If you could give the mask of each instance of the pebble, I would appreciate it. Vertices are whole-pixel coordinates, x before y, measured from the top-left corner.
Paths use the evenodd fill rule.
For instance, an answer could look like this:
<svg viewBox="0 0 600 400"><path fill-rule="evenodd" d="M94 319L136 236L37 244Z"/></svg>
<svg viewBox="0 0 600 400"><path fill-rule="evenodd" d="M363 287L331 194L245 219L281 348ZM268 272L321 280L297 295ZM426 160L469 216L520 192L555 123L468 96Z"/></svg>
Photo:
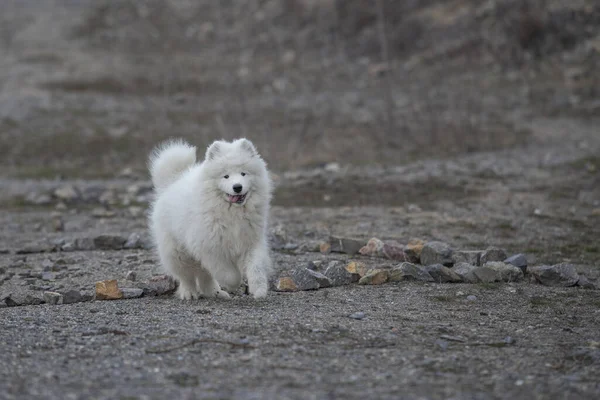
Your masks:
<svg viewBox="0 0 600 400"><path fill-rule="evenodd" d="M106 280L104 281L96 282L95 287L96 300L114 300L123 298L123 294L118 285L117 280Z"/></svg>
<svg viewBox="0 0 600 400"><path fill-rule="evenodd" d="M421 263L426 266L429 265L440 264L448 267L453 265L453 251L451 247L447 244L442 242L436 241L432 241L426 243L423 247L420 258L421 258Z"/></svg>
<svg viewBox="0 0 600 400"><path fill-rule="evenodd" d="M362 247L366 244L365 240L352 238L347 238L331 236L329 240L331 247L331 252L343 253L351 255L357 254Z"/></svg>
<svg viewBox="0 0 600 400"><path fill-rule="evenodd" d="M426 241L419 239L412 238L405 247L404 252L406 256L406 260L412 263L416 263L420 262L421 254Z"/></svg>
<svg viewBox="0 0 600 400"><path fill-rule="evenodd" d="M319 284L319 288L324 288L331 287L332 285L331 279L326 276L323 274L314 270L308 268L304 271L312 276L318 283Z"/></svg>
<svg viewBox="0 0 600 400"><path fill-rule="evenodd" d="M275 290L281 292L293 292L298 291L298 288L292 278L288 277L280 277L277 281L275 285Z"/></svg>
<svg viewBox="0 0 600 400"><path fill-rule="evenodd" d="M330 279L332 286L338 286L347 285L356 282L360 279L360 276L357 274L350 273L341 262L337 261L331 261L325 270L324 275Z"/></svg>
<svg viewBox="0 0 600 400"><path fill-rule="evenodd" d="M157 296L169 294L174 292L177 288L177 284L175 280L171 277L167 275L158 275L152 277L148 282L144 283L142 288L145 296Z"/></svg>
<svg viewBox="0 0 600 400"><path fill-rule="evenodd" d="M514 282L521 281L524 277L523 271L521 269L510 264L506 264L502 262L486 262L483 267L477 269L488 268L496 272L499 276L498 280L505 282Z"/></svg>
<svg viewBox="0 0 600 400"><path fill-rule="evenodd" d="M69 304L76 303L84 301L84 298L79 290L69 290L63 293L62 294L63 300L63 304Z"/></svg>
<svg viewBox="0 0 600 400"><path fill-rule="evenodd" d="M349 315L348 316L349 318L357 320L361 320L365 318L365 313L363 312L356 312Z"/></svg>
<svg viewBox="0 0 600 400"><path fill-rule="evenodd" d="M469 295L465 298L469 301L475 301L477 300L477 296L473 295Z"/></svg>
<svg viewBox="0 0 600 400"><path fill-rule="evenodd" d="M79 196L78 192L76 190L73 186L69 185L61 187L54 190L53 195L58 199L69 202L72 201L76 200Z"/></svg>
<svg viewBox="0 0 600 400"><path fill-rule="evenodd" d="M475 283L480 282L474 272L477 267L474 266L468 263L462 262L457 263L459 264L455 264L451 270L460 276L464 282L469 283Z"/></svg>
<svg viewBox="0 0 600 400"><path fill-rule="evenodd" d="M122 298L125 299L138 298L143 296L143 289L139 288L121 288L120 290L122 293Z"/></svg>
<svg viewBox="0 0 600 400"><path fill-rule="evenodd" d="M352 261L345 266L346 270L352 274L356 274L360 276L358 277L363 277L368 271L368 269L364 263L355 261Z"/></svg>
<svg viewBox="0 0 600 400"><path fill-rule="evenodd" d="M580 278L575 268L572 264L564 263L551 266L538 266L529 268L529 272L536 280L538 282L546 286L563 287L573 286L576 285Z"/></svg>
<svg viewBox="0 0 600 400"><path fill-rule="evenodd" d="M45 303L53 305L62 304L63 302L63 297L60 293L48 291L43 292L43 296Z"/></svg>

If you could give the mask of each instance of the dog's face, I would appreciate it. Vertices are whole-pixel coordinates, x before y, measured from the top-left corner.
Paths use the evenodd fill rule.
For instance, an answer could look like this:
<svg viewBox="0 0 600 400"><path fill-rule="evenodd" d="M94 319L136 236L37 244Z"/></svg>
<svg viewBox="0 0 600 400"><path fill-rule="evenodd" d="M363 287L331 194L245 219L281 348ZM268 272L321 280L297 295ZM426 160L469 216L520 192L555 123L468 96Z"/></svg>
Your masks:
<svg viewBox="0 0 600 400"><path fill-rule="evenodd" d="M250 198L257 194L256 192L265 191L265 185L266 167L252 143L246 139L240 139L233 142L215 141L206 151L205 162L210 170L212 178L225 202L237 206L244 206Z"/></svg>

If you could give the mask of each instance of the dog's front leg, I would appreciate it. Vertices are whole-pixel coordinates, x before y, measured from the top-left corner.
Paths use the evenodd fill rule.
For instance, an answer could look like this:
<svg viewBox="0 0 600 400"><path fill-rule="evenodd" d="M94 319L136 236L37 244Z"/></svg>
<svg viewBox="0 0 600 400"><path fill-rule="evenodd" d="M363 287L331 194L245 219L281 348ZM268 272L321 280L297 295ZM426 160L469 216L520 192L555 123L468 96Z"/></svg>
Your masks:
<svg viewBox="0 0 600 400"><path fill-rule="evenodd" d="M271 269L271 262L267 244L263 242L258 244L250 253L247 260L246 269L246 274L248 282L248 289L250 294L256 299L267 297L268 287L268 280L269 272Z"/></svg>

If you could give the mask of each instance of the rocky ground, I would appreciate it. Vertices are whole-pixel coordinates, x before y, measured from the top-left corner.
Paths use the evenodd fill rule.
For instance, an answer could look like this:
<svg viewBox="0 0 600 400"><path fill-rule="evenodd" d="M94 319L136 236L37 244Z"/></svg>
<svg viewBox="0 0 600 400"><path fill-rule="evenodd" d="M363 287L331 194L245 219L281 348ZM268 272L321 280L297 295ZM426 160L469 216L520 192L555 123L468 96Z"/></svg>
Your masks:
<svg viewBox="0 0 600 400"><path fill-rule="evenodd" d="M298 398L513 399L588 399L600 397L600 158L598 6L594 0L527 2L532 8L521 7L513 0L482 2L384 2L389 61L383 52L377 10L359 1L242 1L236 2L42 0L0 2L0 326L0 399ZM230 301L206 299L183 303L174 297L175 283L161 272L148 238L145 216L152 194L144 164L149 150L162 138L183 135L201 148L217 137L250 136L272 168L276 185L270 232L275 271L268 298L255 302L241 286Z"/></svg>

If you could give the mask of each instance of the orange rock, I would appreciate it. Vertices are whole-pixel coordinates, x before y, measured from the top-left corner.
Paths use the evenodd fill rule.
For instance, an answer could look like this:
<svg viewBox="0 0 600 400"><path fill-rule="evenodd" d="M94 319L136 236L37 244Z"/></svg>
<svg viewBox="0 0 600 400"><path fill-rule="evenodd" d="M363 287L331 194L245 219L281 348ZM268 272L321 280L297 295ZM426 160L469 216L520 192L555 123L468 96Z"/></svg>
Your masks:
<svg viewBox="0 0 600 400"><path fill-rule="evenodd" d="M359 280L358 284L365 285L377 285L382 284L388 281L389 275L389 271L384 269L371 269Z"/></svg>
<svg viewBox="0 0 600 400"><path fill-rule="evenodd" d="M283 278L279 278L276 284L276 289L277 291L288 292L293 292L298 290L298 288L294 281L289 277L281 277Z"/></svg>
<svg viewBox="0 0 600 400"><path fill-rule="evenodd" d="M320 252L323 254L327 254L331 253L331 244L326 242L324 242L320 244Z"/></svg>
<svg viewBox="0 0 600 400"><path fill-rule="evenodd" d="M117 280L106 280L104 281L96 282L95 286L96 292L96 300L114 300L123 298L123 294L118 287Z"/></svg>
<svg viewBox="0 0 600 400"><path fill-rule="evenodd" d="M367 267L363 263L355 261L353 261L346 265L345 269L352 274L356 274L362 277L368 272Z"/></svg>

